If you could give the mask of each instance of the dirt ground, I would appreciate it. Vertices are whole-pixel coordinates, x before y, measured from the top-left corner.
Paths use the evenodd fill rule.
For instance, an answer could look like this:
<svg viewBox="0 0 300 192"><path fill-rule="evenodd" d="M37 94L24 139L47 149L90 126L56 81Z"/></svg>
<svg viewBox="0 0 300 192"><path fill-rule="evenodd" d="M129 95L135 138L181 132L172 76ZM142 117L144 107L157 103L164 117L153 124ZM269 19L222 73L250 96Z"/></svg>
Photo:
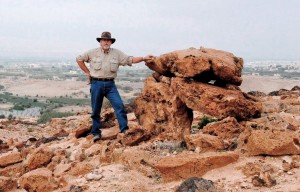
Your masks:
<svg viewBox="0 0 300 192"><path fill-rule="evenodd" d="M297 85L299 86L300 85L299 80L300 79L296 80L282 79L278 77L266 76L254 76L246 75L248 76L243 76L243 82L241 86L239 87L241 88L243 92L255 91L259 91L263 92L267 94L267 93L281 89L285 89L289 90L295 86Z"/></svg>

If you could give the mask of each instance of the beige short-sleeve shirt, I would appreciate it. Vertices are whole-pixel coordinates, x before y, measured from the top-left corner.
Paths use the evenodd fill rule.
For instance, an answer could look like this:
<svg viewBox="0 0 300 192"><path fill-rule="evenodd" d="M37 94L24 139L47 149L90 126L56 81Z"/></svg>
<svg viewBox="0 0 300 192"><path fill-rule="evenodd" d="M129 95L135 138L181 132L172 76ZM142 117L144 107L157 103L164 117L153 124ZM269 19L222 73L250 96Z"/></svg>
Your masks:
<svg viewBox="0 0 300 192"><path fill-rule="evenodd" d="M128 65L131 66L132 64L132 56L129 56L125 54L119 50L111 47L109 51L106 55L101 47L100 47L88 51L80 55L76 58L76 60L85 62L90 64L90 72L92 77L99 78L116 78L118 69L120 65L124 66Z"/></svg>

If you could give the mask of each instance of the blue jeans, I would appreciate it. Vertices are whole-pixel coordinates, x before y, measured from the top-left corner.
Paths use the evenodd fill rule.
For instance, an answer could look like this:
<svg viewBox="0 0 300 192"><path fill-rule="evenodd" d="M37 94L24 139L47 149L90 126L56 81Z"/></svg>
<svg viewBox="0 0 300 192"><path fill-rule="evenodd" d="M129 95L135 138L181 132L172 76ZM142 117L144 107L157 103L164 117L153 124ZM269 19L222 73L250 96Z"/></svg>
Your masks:
<svg viewBox="0 0 300 192"><path fill-rule="evenodd" d="M125 108L118 91L117 89L114 81L93 81L92 80L90 92L91 90L91 98L92 112L91 116L92 120L92 128L91 133L94 135L101 135L101 123L100 116L103 100L105 96L111 103L116 115L119 125L120 132L125 132L128 128L128 123L127 116L125 110Z"/></svg>

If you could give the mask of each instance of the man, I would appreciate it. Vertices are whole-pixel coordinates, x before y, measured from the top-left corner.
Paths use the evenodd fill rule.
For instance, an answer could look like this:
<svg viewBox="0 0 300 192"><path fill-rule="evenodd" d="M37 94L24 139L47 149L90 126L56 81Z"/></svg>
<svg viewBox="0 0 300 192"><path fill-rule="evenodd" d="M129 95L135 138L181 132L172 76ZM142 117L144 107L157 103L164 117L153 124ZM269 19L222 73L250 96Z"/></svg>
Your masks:
<svg viewBox="0 0 300 192"><path fill-rule="evenodd" d="M151 55L144 57L135 57L129 56L125 54L119 50L111 47L111 45L117 40L111 37L111 32L103 32L101 36L95 39L100 43L100 47L88 51L78 56L76 60L79 66L85 73L88 77L91 84L90 90L91 94L91 98L92 112L91 116L92 120L92 128L91 133L93 134L94 138L93 137L94 142L101 139L101 126L100 115L103 99L105 97L110 101L115 111L116 116L119 124L119 128L121 133L125 133L128 129L128 122L126 113L125 108L117 89L114 80L116 78L119 65L125 66L128 65L130 66L134 63L138 63L144 61L150 60L154 57ZM85 62L90 64L90 71L85 64Z"/></svg>

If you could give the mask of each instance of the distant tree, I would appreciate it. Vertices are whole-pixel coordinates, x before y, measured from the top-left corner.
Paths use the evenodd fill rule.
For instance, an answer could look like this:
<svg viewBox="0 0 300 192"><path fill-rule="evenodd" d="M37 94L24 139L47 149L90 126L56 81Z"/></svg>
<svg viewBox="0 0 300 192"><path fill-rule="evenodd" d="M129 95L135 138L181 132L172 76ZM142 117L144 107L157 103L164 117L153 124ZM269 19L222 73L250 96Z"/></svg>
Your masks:
<svg viewBox="0 0 300 192"><path fill-rule="evenodd" d="M13 115L11 114L9 114L8 119L8 120L12 120L13 119Z"/></svg>
<svg viewBox="0 0 300 192"><path fill-rule="evenodd" d="M42 124L41 123L43 124L49 121L51 121L52 118L60 118L69 116L73 115L73 113L67 112L63 113L59 112L46 112L48 113L43 113L37 121L38 124Z"/></svg>
<svg viewBox="0 0 300 192"><path fill-rule="evenodd" d="M125 91L133 91L133 88L129 86L124 86L123 89Z"/></svg>
<svg viewBox="0 0 300 192"><path fill-rule="evenodd" d="M134 96L138 96L142 93L137 92L132 95Z"/></svg>

